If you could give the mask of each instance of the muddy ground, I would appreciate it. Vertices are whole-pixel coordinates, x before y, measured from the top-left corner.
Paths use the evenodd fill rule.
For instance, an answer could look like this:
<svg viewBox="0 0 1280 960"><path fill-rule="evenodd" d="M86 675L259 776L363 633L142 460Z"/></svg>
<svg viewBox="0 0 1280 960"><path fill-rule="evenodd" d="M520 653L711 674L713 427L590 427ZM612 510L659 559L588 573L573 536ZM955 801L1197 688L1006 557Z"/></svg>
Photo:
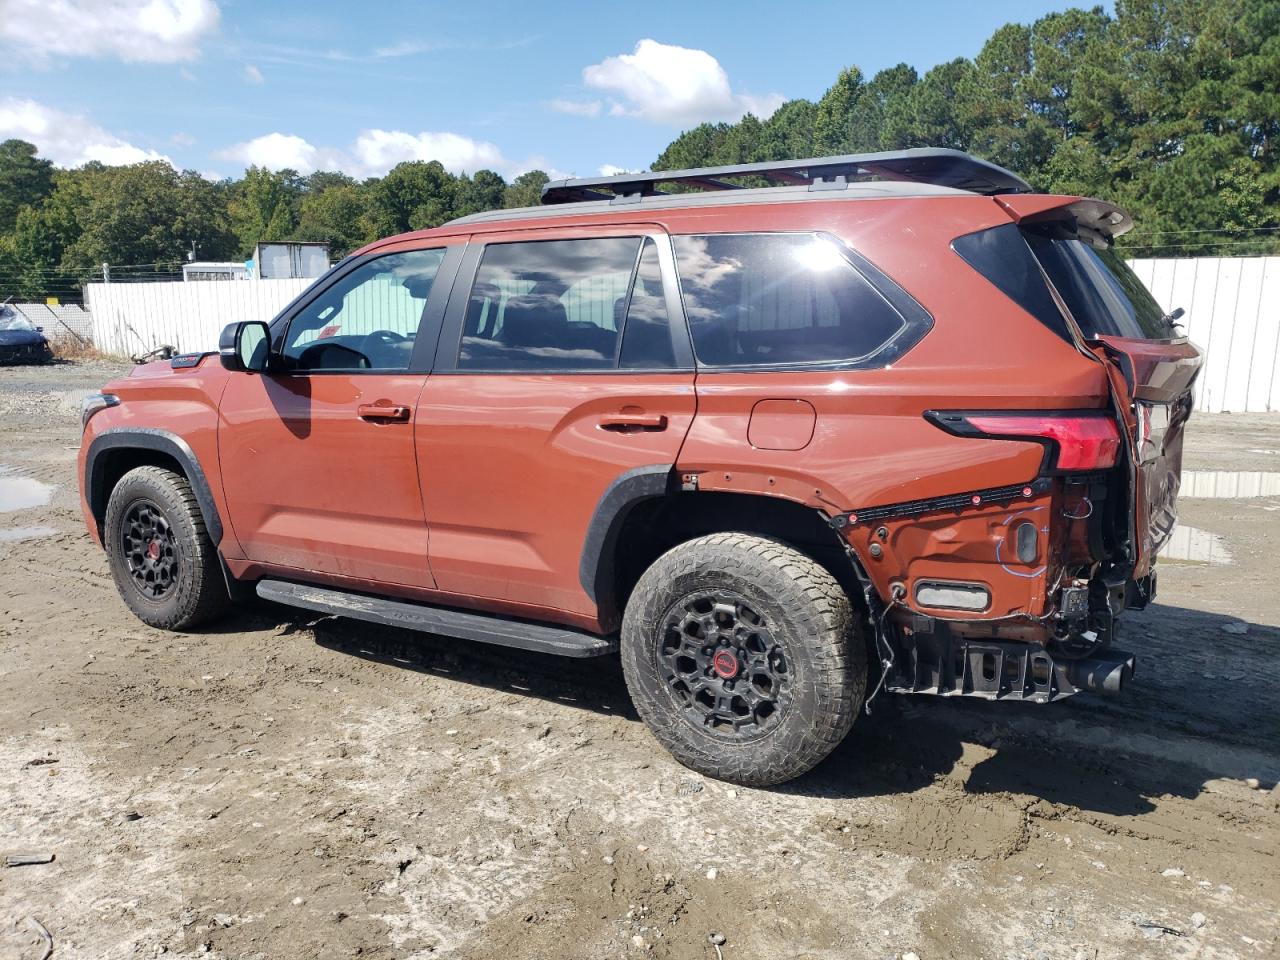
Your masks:
<svg viewBox="0 0 1280 960"><path fill-rule="evenodd" d="M0 869L0 958L38 958L44 949L27 916L52 933L56 958L183 957L270 958L717 958L708 934L722 934L724 960L756 958L1220 958L1276 956L1280 924L1280 598L1280 496L1184 500L1183 515L1215 560L1164 563L1159 604L1129 619L1122 644L1140 656L1138 677L1122 697L1039 706L890 698L815 772L779 790L736 789L692 774L669 759L633 715L615 662L576 663L384 630L268 606L245 610L208 631L180 636L149 630L129 615L81 524L74 477L78 398L112 375L103 364L0 370L0 478L13 499L37 503L0 513L0 853L50 852L53 863ZM1280 414L1195 418L1187 465L1200 470L1280 470Z"/></svg>

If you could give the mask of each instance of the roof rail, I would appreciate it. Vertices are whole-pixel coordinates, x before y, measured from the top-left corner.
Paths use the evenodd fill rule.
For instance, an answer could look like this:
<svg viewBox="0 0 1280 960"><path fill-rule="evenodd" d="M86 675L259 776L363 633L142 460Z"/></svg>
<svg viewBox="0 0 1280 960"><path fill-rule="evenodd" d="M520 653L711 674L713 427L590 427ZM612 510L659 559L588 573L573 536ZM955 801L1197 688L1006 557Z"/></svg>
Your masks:
<svg viewBox="0 0 1280 960"><path fill-rule="evenodd" d="M809 184L810 191L845 188L851 181L870 178L935 184L987 195L1036 192L1027 182L1008 170L958 150L936 148L920 148L908 150L732 165L681 170L634 173L607 177L568 179L549 182L542 188L542 204L608 200L615 203L636 202L643 197L667 194L658 188L660 184L675 184L715 191L739 189L741 185L724 181L725 177L761 177L775 186Z"/></svg>

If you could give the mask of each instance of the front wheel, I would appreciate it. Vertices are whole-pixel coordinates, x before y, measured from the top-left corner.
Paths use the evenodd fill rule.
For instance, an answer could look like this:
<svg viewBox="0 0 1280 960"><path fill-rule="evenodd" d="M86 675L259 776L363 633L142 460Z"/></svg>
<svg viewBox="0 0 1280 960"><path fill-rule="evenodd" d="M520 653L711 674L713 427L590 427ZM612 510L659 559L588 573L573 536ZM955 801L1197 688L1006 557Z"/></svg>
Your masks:
<svg viewBox="0 0 1280 960"><path fill-rule="evenodd" d="M641 577L627 605L622 626L622 666L635 707L660 742L683 764L708 776L748 786L765 786L784 782L808 771L834 749L849 731L865 693L867 670L866 652L851 603L835 578L814 560L777 541L740 533L719 533L680 544L659 558Z"/></svg>
<svg viewBox="0 0 1280 960"><path fill-rule="evenodd" d="M111 491L106 512L103 535L111 572L121 597L137 617L152 627L181 631L213 618L224 610L229 600L215 548L210 539L189 482L181 475L158 466L141 466L126 473Z"/></svg>

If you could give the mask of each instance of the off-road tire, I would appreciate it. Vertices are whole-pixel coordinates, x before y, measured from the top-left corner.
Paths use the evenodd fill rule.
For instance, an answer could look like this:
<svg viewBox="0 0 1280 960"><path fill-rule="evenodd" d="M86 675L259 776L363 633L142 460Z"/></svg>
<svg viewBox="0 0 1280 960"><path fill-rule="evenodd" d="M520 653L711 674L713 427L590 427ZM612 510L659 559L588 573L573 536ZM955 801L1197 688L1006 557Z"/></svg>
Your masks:
<svg viewBox="0 0 1280 960"><path fill-rule="evenodd" d="M184 476L159 466L140 466L126 473L111 491L105 516L103 538L113 579L124 602L140 620L155 628L180 631L205 623L226 611L229 599L219 560L190 484ZM147 596L131 568L126 518L138 516L134 511L143 510L148 517L154 511L172 534L170 548L170 588L160 597Z"/></svg>
<svg viewBox="0 0 1280 960"><path fill-rule="evenodd" d="M830 753L847 734L862 703L867 683L867 656L859 621L847 595L830 572L807 556L778 541L741 533L717 533L683 543L661 556L643 574L629 598L622 622L621 655L624 674L634 705L659 742L683 764L703 774L748 787L779 784L807 772ZM686 631L668 626L690 608L687 600L703 593L724 599L714 610L754 610L779 650L787 671L776 689L787 691L787 702L748 735L698 724L689 694L670 651L680 646ZM722 694L725 686L712 657L708 675ZM730 680L747 680L751 669L744 653L741 679L735 666ZM697 696L715 697L704 691Z"/></svg>

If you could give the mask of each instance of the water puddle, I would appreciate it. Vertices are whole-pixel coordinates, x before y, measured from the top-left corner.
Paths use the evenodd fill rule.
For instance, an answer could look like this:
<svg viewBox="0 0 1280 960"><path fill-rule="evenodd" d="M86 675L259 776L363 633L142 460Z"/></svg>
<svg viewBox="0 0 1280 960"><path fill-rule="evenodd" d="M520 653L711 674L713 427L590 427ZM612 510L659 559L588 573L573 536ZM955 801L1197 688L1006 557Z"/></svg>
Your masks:
<svg viewBox="0 0 1280 960"><path fill-rule="evenodd" d="M1169 540L1161 550L1159 556L1165 560L1216 565L1227 565L1233 562L1232 555L1223 537L1200 529L1179 524L1174 529Z"/></svg>
<svg viewBox="0 0 1280 960"><path fill-rule="evenodd" d="M1226 499L1280 496L1280 472L1270 471L1228 471L1182 470L1179 497Z"/></svg>
<svg viewBox="0 0 1280 960"><path fill-rule="evenodd" d="M14 543L56 535L58 532L55 528L47 526L33 526L8 529L0 529L0 543Z"/></svg>
<svg viewBox="0 0 1280 960"><path fill-rule="evenodd" d="M50 502L55 486L31 479L22 477L0 476L0 512L14 511L42 506Z"/></svg>

